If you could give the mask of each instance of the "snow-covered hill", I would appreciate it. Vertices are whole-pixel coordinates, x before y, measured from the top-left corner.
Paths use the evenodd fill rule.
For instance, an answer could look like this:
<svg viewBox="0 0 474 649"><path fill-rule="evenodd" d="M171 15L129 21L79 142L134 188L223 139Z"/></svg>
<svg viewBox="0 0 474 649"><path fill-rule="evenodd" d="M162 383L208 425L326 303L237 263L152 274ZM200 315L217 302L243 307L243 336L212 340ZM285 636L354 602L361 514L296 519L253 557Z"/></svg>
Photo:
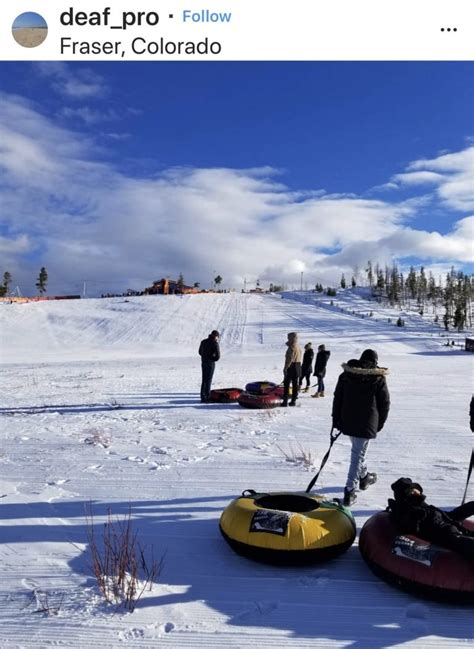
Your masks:
<svg viewBox="0 0 474 649"><path fill-rule="evenodd" d="M364 298L360 291L344 291L333 300L310 293L293 293L282 296L237 294L119 298L0 306L2 381L0 480L0 647L45 647L56 643L66 647L201 647L351 647L359 649L399 646L440 648L468 646L472 638L472 617L469 610L418 601L386 585L369 572L354 545L343 557L321 566L285 570L251 563L233 554L218 534L218 517L228 502L243 490L304 490L328 447L332 393L342 362L371 346L379 352L380 364L388 367L392 407L387 425L370 449L369 466L380 475L376 485L361 493L353 511L359 528L371 514L385 507L391 482L405 474L421 482L431 501L446 508L460 503L472 442L467 413L473 385L472 355L446 345L440 329L425 320L408 315L406 328L395 327L395 315ZM196 347L214 327L222 332L222 358L215 371L215 387L242 386L249 380L281 380L286 333L297 330L301 342L325 343L332 353L328 368L327 399L300 398L298 409L248 412L235 405L199 404L200 365ZM156 557L166 552L163 570L151 593L147 592L133 614L114 613L99 603L91 573L84 508L92 503L97 534L109 508L114 516L124 516L130 504L135 528L142 542L154 545ZM341 496L349 457L347 439L337 441L317 488L330 497ZM46 596L56 613L36 613L38 599ZM303 451L314 459L310 468L302 459Z"/></svg>

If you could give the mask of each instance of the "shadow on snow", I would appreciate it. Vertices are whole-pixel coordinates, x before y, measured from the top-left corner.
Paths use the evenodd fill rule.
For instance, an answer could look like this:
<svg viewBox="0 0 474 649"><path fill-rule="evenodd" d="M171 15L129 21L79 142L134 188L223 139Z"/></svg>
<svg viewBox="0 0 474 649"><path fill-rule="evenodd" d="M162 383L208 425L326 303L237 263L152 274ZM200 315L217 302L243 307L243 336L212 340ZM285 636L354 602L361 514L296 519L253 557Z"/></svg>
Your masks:
<svg viewBox="0 0 474 649"><path fill-rule="evenodd" d="M93 511L95 539L101 539L104 519L110 510L114 520L123 520L131 506L133 527L142 545L153 545L155 559L165 555L163 570L157 581L186 592L149 594L139 602L137 608L158 607L204 601L206 605L227 618L227 624L233 627L256 627L290 632L297 638L326 638L342 642L354 649L381 649L418 638L434 635L465 640L469 637L469 615L461 607L447 606L435 603L413 606L417 600L387 585L373 576L362 560L355 546L333 561L301 568L279 568L256 563L236 555L221 538L218 527L218 518L224 506L235 496L222 495L213 497L179 498L173 500L122 502L96 502L77 501L23 504L0 504L0 515L3 521L1 539L2 544L55 542L87 544L86 511ZM90 554L88 550L70 560L70 568L89 583L92 577ZM67 525L58 523L58 518L67 520ZM28 520L28 525L19 523L20 519Z"/></svg>

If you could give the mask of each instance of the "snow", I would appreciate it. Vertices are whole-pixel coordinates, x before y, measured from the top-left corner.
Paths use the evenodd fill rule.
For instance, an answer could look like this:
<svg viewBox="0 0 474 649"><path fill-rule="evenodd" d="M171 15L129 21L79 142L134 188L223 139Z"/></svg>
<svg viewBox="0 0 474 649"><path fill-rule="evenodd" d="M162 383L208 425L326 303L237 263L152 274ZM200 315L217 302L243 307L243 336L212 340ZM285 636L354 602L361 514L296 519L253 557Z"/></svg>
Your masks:
<svg viewBox="0 0 474 649"><path fill-rule="evenodd" d="M458 348L446 347L443 332L426 317L407 313L405 329L394 326L399 313L368 301L364 291L345 290L332 299L308 292L268 295L230 294L117 298L4 305L0 306L2 406L0 410L3 443L0 452L0 647L164 647L349 647L357 649L391 647L446 648L472 646L473 623L470 609L418 600L379 581L362 561L356 545L333 562L302 568L279 568L253 563L233 553L219 534L218 519L225 506L245 489L303 491L316 471L329 444L331 397L342 363L370 346L378 350L380 365L388 367L392 406L387 425L369 450L369 468L379 473L378 483L360 495L353 509L358 529L374 513L385 508L392 481L406 475L423 484L429 500L442 507L455 507L463 495L472 443L467 413L473 387L472 356ZM213 387L242 387L251 380L281 381L287 331L298 331L300 342L325 343L331 351L324 400L301 396L298 408L248 412L237 405L199 404L200 376L198 342L216 327L221 333L222 358L216 369ZM155 559L164 555L162 572L131 614L101 601L91 570L86 513L92 511L97 535L109 512L121 520L130 509L140 542L153 546ZM342 495L350 448L344 437L338 440L314 490L331 498ZM301 459L288 460L302 449L314 459L311 467Z"/></svg>

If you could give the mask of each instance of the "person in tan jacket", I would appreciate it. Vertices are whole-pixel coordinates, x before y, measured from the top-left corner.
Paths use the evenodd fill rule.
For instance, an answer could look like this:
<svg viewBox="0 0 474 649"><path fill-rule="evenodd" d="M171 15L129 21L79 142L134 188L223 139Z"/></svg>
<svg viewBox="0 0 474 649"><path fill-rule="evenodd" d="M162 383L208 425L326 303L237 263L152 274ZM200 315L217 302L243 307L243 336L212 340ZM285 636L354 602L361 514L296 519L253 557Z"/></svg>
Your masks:
<svg viewBox="0 0 474 649"><path fill-rule="evenodd" d="M298 395L299 381L301 374L301 366L302 352L298 342L297 335L294 331L287 335L288 340L286 344L288 348L285 355L284 374L284 396L282 406L295 406ZM291 383L292 389L292 396L291 401L288 405L289 389Z"/></svg>

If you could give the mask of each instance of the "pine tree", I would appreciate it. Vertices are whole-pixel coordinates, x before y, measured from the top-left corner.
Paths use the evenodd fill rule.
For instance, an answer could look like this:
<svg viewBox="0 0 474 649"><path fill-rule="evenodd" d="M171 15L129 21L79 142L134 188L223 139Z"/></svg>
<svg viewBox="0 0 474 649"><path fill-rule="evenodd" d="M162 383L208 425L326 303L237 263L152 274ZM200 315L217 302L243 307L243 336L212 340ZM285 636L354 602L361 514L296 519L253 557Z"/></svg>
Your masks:
<svg viewBox="0 0 474 649"><path fill-rule="evenodd" d="M356 280L354 276L353 275L351 281L351 285L354 289L356 286Z"/></svg>
<svg viewBox="0 0 474 649"><path fill-rule="evenodd" d="M372 267L372 263L369 259L367 269L366 269L369 285L372 289L373 283L373 279L374 279Z"/></svg>
<svg viewBox="0 0 474 649"><path fill-rule="evenodd" d="M48 275L47 271L45 267L41 267L39 275L37 281L35 285L38 290L41 296L44 292L46 292L46 286L48 279Z"/></svg>
<svg viewBox="0 0 474 649"><path fill-rule="evenodd" d="M464 307L464 302L461 296L457 296L457 298L453 318L453 325L459 332L463 330L465 326L466 322L466 313Z"/></svg>
<svg viewBox="0 0 474 649"><path fill-rule="evenodd" d="M455 272L453 267L450 271L446 277L446 284L444 292L444 304L445 312L443 316L443 322L447 332L454 316L454 307L455 285Z"/></svg>
<svg viewBox="0 0 474 649"><path fill-rule="evenodd" d="M376 288L381 292L384 290L385 286L385 280L383 271L380 269L378 269L377 276L377 281Z"/></svg>
<svg viewBox="0 0 474 649"><path fill-rule="evenodd" d="M345 277L343 272L341 277L340 284L340 285L342 289L345 289L346 287L346 282Z"/></svg>
<svg viewBox="0 0 474 649"><path fill-rule="evenodd" d="M407 274L406 284L410 293L410 296L413 300L416 296L417 292L417 281L416 272L413 266L411 266L408 275Z"/></svg>
<svg viewBox="0 0 474 649"><path fill-rule="evenodd" d="M433 275L431 271L429 273L427 289L427 297L430 301L434 301L436 298L436 283Z"/></svg>
<svg viewBox="0 0 474 649"><path fill-rule="evenodd" d="M389 280L387 288L387 296L389 299L391 304L397 304L400 300L400 278L397 266L393 265L389 276Z"/></svg>
<svg viewBox="0 0 474 649"><path fill-rule="evenodd" d="M219 275L217 275L214 279L214 283L215 283L217 287L219 287L221 283L223 278ZM257 281L258 283L258 280Z"/></svg>
<svg viewBox="0 0 474 649"><path fill-rule="evenodd" d="M400 301L402 305L405 305L406 289L405 281L403 273L401 272L399 277L400 285Z"/></svg>
<svg viewBox="0 0 474 649"><path fill-rule="evenodd" d="M180 290L182 290L184 286L184 278L182 273L180 273L177 282L177 288Z"/></svg>
<svg viewBox="0 0 474 649"><path fill-rule="evenodd" d="M425 271L423 265L420 269L420 275L417 282L417 298L418 304L420 308L420 313L423 314L425 302L427 291L427 281Z"/></svg>
<svg viewBox="0 0 474 649"><path fill-rule="evenodd" d="M9 290L9 286L12 280L12 277L10 273L11 272L5 271L3 277L3 282L2 287L4 290L4 295L7 295Z"/></svg>

